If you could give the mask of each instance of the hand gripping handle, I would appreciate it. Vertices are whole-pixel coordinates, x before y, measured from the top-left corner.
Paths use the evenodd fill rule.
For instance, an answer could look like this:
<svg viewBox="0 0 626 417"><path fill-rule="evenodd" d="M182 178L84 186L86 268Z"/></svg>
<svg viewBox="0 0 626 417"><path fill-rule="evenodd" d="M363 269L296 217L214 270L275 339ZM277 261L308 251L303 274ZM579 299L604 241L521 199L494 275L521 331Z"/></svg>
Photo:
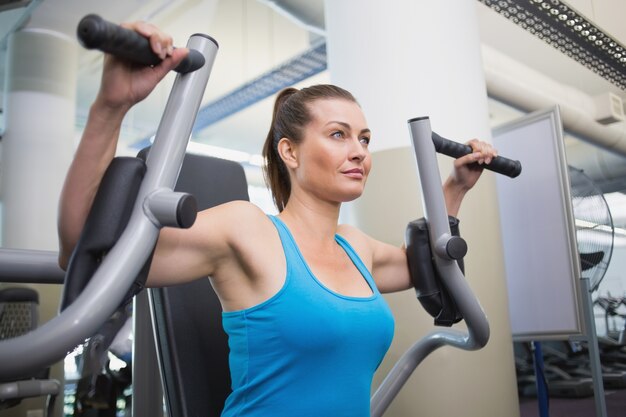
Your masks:
<svg viewBox="0 0 626 417"><path fill-rule="evenodd" d="M452 141L444 138L433 132L432 137L436 152L444 154L451 157L458 158L473 152L471 146ZM520 174L522 170L522 166L520 161L509 159L501 156L497 156L488 164L483 165L484 169L485 169L514 178Z"/></svg>
<svg viewBox="0 0 626 417"><path fill-rule="evenodd" d="M105 20L96 14L89 14L81 19L77 28L77 36L83 46L88 49L96 49L113 55L124 60L138 64L148 66L156 65L161 62L161 58L153 52L148 39L136 32ZM182 74L194 71L202 67L205 63L204 55L194 49L190 49L189 54L174 70Z"/></svg>

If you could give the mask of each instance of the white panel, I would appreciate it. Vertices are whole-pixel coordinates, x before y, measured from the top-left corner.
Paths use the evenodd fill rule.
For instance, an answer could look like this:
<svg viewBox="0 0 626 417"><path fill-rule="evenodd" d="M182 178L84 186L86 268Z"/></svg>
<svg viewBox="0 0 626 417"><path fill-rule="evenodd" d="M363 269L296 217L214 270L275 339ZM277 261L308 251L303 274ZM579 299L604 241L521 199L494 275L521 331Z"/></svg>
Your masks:
<svg viewBox="0 0 626 417"><path fill-rule="evenodd" d="M523 168L521 175L514 180L497 175L497 184L509 301L511 325L513 337L519 340L534 340L546 338L561 338L582 333L582 321L579 306L579 263L569 190L569 182L558 108L537 112L496 129L494 133L494 143L500 154L521 161Z"/></svg>

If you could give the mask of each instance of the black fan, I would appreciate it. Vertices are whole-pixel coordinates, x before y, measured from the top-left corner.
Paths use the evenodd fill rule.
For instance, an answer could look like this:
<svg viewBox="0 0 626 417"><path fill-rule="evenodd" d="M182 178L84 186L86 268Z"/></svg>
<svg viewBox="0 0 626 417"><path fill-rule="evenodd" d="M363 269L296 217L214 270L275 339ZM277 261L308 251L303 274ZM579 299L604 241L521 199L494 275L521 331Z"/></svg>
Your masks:
<svg viewBox="0 0 626 417"><path fill-rule="evenodd" d="M575 220L576 234L583 278L588 278L591 292L597 289L604 276L612 255L614 244L614 225L610 210L602 192L596 184L582 170L569 166L569 171L573 212Z"/></svg>

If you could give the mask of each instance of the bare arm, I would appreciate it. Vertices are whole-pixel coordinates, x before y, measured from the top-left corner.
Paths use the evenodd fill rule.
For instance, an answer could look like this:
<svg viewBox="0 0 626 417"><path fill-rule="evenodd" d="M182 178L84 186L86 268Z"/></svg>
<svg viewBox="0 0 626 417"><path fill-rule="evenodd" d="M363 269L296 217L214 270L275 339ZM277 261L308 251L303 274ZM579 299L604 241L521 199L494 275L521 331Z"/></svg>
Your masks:
<svg viewBox="0 0 626 417"><path fill-rule="evenodd" d="M275 277L273 263L268 267L267 259L276 251L276 244L280 245L279 239L272 240L273 225L263 212L251 203L238 201L224 204L201 212L190 229L163 228L160 232L148 276L147 286L162 286L182 283L210 275L221 300L226 308L236 309L257 303L259 298L265 296L271 288L262 280L265 269L270 269ZM138 22L124 25L149 38L152 49L164 60L155 67L141 67L130 65L111 56L105 56L101 87L97 97L90 110L88 121L67 176L61 196L58 224L60 247L59 264L65 269L82 230L105 171L114 156L123 117L132 106L145 98L171 69L175 68L187 54L187 49L172 49L172 39L149 24ZM269 236L270 243L257 248L256 244Z"/></svg>
<svg viewBox="0 0 626 417"><path fill-rule="evenodd" d="M130 65L110 56L105 57L103 72L100 90L95 101L91 107L88 120L72 163L67 174L61 195L59 206L58 228L60 249L59 263L62 268L66 268L69 257L77 242L103 175L106 169L114 156L123 118L129 109L136 103L144 99L154 88L162 78L186 56L187 49L172 49L172 39L147 23L137 22L125 26L139 32L148 38L154 51L165 59L158 66L141 68Z"/></svg>
<svg viewBox="0 0 626 417"><path fill-rule="evenodd" d="M482 173L484 164L489 164L497 154L496 150L489 144L474 139L468 142L475 152L454 160L454 169L443 185L444 197L448 214L452 216L457 217L465 194L476 184Z"/></svg>

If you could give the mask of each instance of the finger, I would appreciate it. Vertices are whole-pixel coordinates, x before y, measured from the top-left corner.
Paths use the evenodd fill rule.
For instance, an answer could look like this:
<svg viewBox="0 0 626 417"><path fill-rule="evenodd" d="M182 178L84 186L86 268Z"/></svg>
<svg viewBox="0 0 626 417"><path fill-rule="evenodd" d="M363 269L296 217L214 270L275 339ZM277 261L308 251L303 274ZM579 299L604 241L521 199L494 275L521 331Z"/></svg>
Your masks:
<svg viewBox="0 0 626 417"><path fill-rule="evenodd" d="M121 25L137 32L148 39L153 52L161 59L164 59L173 53L173 41L172 37L155 26L147 22L139 21L127 23Z"/></svg>
<svg viewBox="0 0 626 417"><path fill-rule="evenodd" d="M467 144L471 146L474 152L480 153L480 156L477 161L480 165L484 163L487 164L491 163L493 159L498 155L495 149L492 145L484 141L481 141L477 139L471 139Z"/></svg>
<svg viewBox="0 0 626 417"><path fill-rule="evenodd" d="M491 163L492 160L497 157L497 152L495 148L492 145L488 144L488 154L489 152L488 158L488 162L486 163Z"/></svg>
<svg viewBox="0 0 626 417"><path fill-rule="evenodd" d="M165 61L170 68L173 69L179 65L183 59L187 57L189 53L189 49L185 47L177 48L172 48L172 52Z"/></svg>
<svg viewBox="0 0 626 417"><path fill-rule="evenodd" d="M495 157L497 157L497 152L495 148L490 144L486 142L481 142L481 149L480 151L483 157L485 165L486 164L488 164L492 162Z"/></svg>
<svg viewBox="0 0 626 417"><path fill-rule="evenodd" d="M454 165L458 168L464 166L469 166L469 165L477 163L477 164L481 164L480 159L481 161L481 153L479 152L473 152L469 154L468 154L456 159L454 163Z"/></svg>
<svg viewBox="0 0 626 417"><path fill-rule="evenodd" d="M481 152L483 160L485 164L489 164L492 161L493 157L493 153L491 145L485 142L481 142Z"/></svg>
<svg viewBox="0 0 626 417"><path fill-rule="evenodd" d="M480 165L481 165L486 162L485 161L485 156L486 156L484 152L485 147L485 143L476 139L471 139L470 144L474 152L473 152L475 156L476 162Z"/></svg>
<svg viewBox="0 0 626 417"><path fill-rule="evenodd" d="M188 55L189 51L187 48L176 48L172 50L172 55L167 57L157 66L153 68L159 78L163 78L167 73L177 67L186 56Z"/></svg>

